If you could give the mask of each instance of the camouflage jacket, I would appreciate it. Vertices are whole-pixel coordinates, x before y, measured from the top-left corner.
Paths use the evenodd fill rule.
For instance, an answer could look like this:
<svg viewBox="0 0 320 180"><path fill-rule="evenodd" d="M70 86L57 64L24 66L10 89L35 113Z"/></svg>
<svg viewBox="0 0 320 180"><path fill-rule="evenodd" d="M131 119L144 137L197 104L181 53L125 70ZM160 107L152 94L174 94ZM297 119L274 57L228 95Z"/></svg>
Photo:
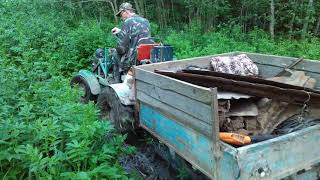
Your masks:
<svg viewBox="0 0 320 180"><path fill-rule="evenodd" d="M145 37L149 37L151 36L150 25L148 20L137 15L135 15L125 20L122 26L121 31L117 34L118 40L118 47L116 48L119 55L120 54L121 55L126 54L128 60L131 66L133 64L136 57L136 48L140 39Z"/></svg>

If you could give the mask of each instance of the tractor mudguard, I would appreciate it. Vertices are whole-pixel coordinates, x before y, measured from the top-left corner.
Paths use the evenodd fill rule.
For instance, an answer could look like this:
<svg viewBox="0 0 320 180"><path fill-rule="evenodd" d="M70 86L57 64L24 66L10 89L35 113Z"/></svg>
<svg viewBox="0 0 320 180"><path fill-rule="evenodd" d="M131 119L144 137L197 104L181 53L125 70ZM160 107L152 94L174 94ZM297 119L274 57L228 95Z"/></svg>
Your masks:
<svg viewBox="0 0 320 180"><path fill-rule="evenodd" d="M118 84L113 84L107 85L110 87L115 91L117 95L120 100L120 102L124 105L134 105L135 103L135 101L130 98L131 90L127 84L123 83L116 83Z"/></svg>
<svg viewBox="0 0 320 180"><path fill-rule="evenodd" d="M130 75L126 75L125 79L123 83L112 84L108 85L110 87L115 91L117 95L120 100L120 102L124 105L134 105L135 103L135 99L134 95L135 93L135 89L133 81L133 77Z"/></svg>
<svg viewBox="0 0 320 180"><path fill-rule="evenodd" d="M83 77L87 82L90 88L90 90L93 95L97 95L100 94L101 90L101 88L97 78L95 74L87 70L80 70L79 73L79 75Z"/></svg>

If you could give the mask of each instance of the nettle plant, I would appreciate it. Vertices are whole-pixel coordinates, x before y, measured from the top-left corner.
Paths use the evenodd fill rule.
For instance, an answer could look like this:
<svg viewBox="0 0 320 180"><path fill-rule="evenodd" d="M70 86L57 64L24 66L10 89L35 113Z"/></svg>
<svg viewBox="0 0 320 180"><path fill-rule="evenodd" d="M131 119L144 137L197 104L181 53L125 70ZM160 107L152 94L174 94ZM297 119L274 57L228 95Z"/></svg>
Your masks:
<svg viewBox="0 0 320 180"><path fill-rule="evenodd" d="M124 145L125 136L116 134L108 121L99 119L97 115L97 109L93 103L85 105L78 102L78 93L69 87L70 74L77 70L75 64L79 62L80 66L85 66L85 58L90 55L91 50L89 44L93 47L98 46L103 46L103 31L96 26L91 30L95 32L86 32L92 22L88 20L86 25L82 25L79 29L67 26L62 15L59 19L54 11L46 14L36 13L37 7L25 4L10 4L0 3L0 11L2 15L0 19L0 75L0 175L1 179L106 179L127 179L127 175L118 162L119 157L131 153L133 149ZM86 41L81 40L86 37Z"/></svg>
<svg viewBox="0 0 320 180"><path fill-rule="evenodd" d="M27 178L36 179L40 179L44 178L49 179L67 179L118 178L126 178L126 174L117 162L120 156L132 152L131 148L124 148L123 143L126 137L115 134L112 127L107 120L98 120L95 106L91 103L86 105L77 102L76 93L67 86L68 81L60 77L54 77L49 80L38 82L25 82L24 74L20 74L7 67L5 70L0 72L1 80L1 84L9 84L0 90L0 102L2 106L0 108L0 177L7 179L23 179Z"/></svg>

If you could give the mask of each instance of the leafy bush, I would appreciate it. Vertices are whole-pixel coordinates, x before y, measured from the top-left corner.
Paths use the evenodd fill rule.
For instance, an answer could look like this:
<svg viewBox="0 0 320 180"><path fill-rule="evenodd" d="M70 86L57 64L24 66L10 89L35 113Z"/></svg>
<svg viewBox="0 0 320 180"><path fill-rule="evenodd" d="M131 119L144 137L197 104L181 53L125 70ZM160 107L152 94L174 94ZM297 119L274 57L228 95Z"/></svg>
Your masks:
<svg viewBox="0 0 320 180"><path fill-rule="evenodd" d="M123 171L118 162L118 158L123 155L132 152L132 148L124 148L123 143L126 137L115 133L108 121L98 119L96 107L92 103L85 105L77 102L78 93L70 89L69 84L70 74L89 65L88 58L96 47L102 47L113 40L96 23L88 20L76 27L69 27L60 13L52 11L46 13L38 6L40 1L35 1L36 8L23 2L1 3L0 10L3 14L0 18L0 69L0 161L0 177L6 179L23 179L27 178L34 179L88 179L92 178L99 179L103 178L122 179L128 175Z"/></svg>
<svg viewBox="0 0 320 180"><path fill-rule="evenodd" d="M32 82L26 79L27 75L20 73L13 68L6 68L6 71L1 71L1 84L7 85L0 89L0 102L6 106L1 106L0 123L0 146L1 150L0 157L0 176L14 179L19 177L42 178L40 177L53 178L63 177L68 178L85 176L90 177L107 177L116 178L123 177L124 173L116 162L119 155L126 152L123 147L124 136L115 136L112 132L112 128L107 121L100 121L97 119L96 110L93 104L84 105L76 102L76 93L72 91L66 84L68 84L67 80L61 77L57 76L45 81Z"/></svg>
<svg viewBox="0 0 320 180"><path fill-rule="evenodd" d="M99 121L97 117L96 110L93 104L84 105L76 102L76 92L74 92L65 84L68 84L67 80L61 77L57 76L45 81L32 82L26 79L27 75L20 73L12 68L6 68L6 70L1 72L1 84L7 85L0 89L0 102L5 105L0 107L0 170L0 177L5 177L10 179L23 178L43 178L56 179L65 178L69 179L86 177L91 178L97 177L124 178L125 174L116 162L120 155L129 152L122 147L125 136L115 135L108 121Z"/></svg>
<svg viewBox="0 0 320 180"><path fill-rule="evenodd" d="M222 28L214 32L201 33L201 31L197 31L195 27L186 27L184 31L178 31L172 30L167 33L166 42L174 46L176 56L180 59L199 56L236 51L254 52L268 54L280 55L298 57L303 57L313 59L320 59L320 51L318 51L320 44L320 39L314 37L303 40L297 40L279 39L274 41L270 39L267 33L259 29L255 29L247 34L242 34L238 25L233 28Z"/></svg>

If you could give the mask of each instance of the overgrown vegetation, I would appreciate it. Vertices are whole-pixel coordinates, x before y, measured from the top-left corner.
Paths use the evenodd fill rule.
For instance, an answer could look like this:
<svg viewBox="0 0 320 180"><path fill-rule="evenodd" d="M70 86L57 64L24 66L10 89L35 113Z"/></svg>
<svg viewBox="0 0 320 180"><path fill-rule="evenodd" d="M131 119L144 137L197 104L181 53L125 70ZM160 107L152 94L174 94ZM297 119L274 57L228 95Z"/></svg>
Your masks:
<svg viewBox="0 0 320 180"><path fill-rule="evenodd" d="M236 51L255 52L259 53L298 57L302 57L312 59L320 59L320 39L315 37L307 38L303 40L293 40L282 38L275 40L270 39L270 36L265 32L259 29L255 29L245 34L242 33L239 26L234 26L232 29L228 28L222 28L214 32L203 33L197 25L192 25L191 28L186 31L171 31L165 38L167 43L173 45L176 54L179 59L220 53Z"/></svg>
<svg viewBox="0 0 320 180"><path fill-rule="evenodd" d="M126 173L122 169L118 163L119 156L130 152L133 148L123 148L124 137L114 133L112 126L106 121L98 120L97 111L94 104L83 105L77 102L77 92L72 91L69 86L69 79L72 73L89 64L87 60L96 47L102 47L111 42L111 37L107 37L102 28L92 21L86 21L71 28L67 22L67 17L56 12L41 13L42 8L36 5L32 6L26 3L1 3L0 32L0 53L1 61L0 82L1 86L0 91L0 177L6 179L23 179L27 178L34 179L88 179L92 178L99 179L104 177L121 179L126 177Z"/></svg>
<svg viewBox="0 0 320 180"><path fill-rule="evenodd" d="M96 107L91 103L86 105L77 103L77 93L69 88L70 77L81 68L88 68L90 64L90 57L96 48L113 46L115 41L108 31L116 24L112 18L112 11L108 9L107 4L99 1L83 4L72 1L60 1L24 0L22 1L1 1L0 6L0 104L0 177L6 179L42 179L89 179L114 178L123 179L127 176L118 163L118 158L123 155L132 152L132 148L123 147L125 137L114 133L108 121L98 119ZM156 16L152 25L154 35L163 37L165 42L174 46L176 54L179 59L232 51L245 51L284 55L314 59L320 59L320 39L308 35L304 40L297 40L282 38L271 40L268 33L258 28L244 33L242 24L232 23L215 27L215 31L203 32L203 24L193 20L183 28L172 25L163 30L164 24L172 21L162 22L157 26ZM181 14L176 14L172 22L178 19ZM155 14L150 10L150 17ZM151 10L155 5L150 5Z"/></svg>

